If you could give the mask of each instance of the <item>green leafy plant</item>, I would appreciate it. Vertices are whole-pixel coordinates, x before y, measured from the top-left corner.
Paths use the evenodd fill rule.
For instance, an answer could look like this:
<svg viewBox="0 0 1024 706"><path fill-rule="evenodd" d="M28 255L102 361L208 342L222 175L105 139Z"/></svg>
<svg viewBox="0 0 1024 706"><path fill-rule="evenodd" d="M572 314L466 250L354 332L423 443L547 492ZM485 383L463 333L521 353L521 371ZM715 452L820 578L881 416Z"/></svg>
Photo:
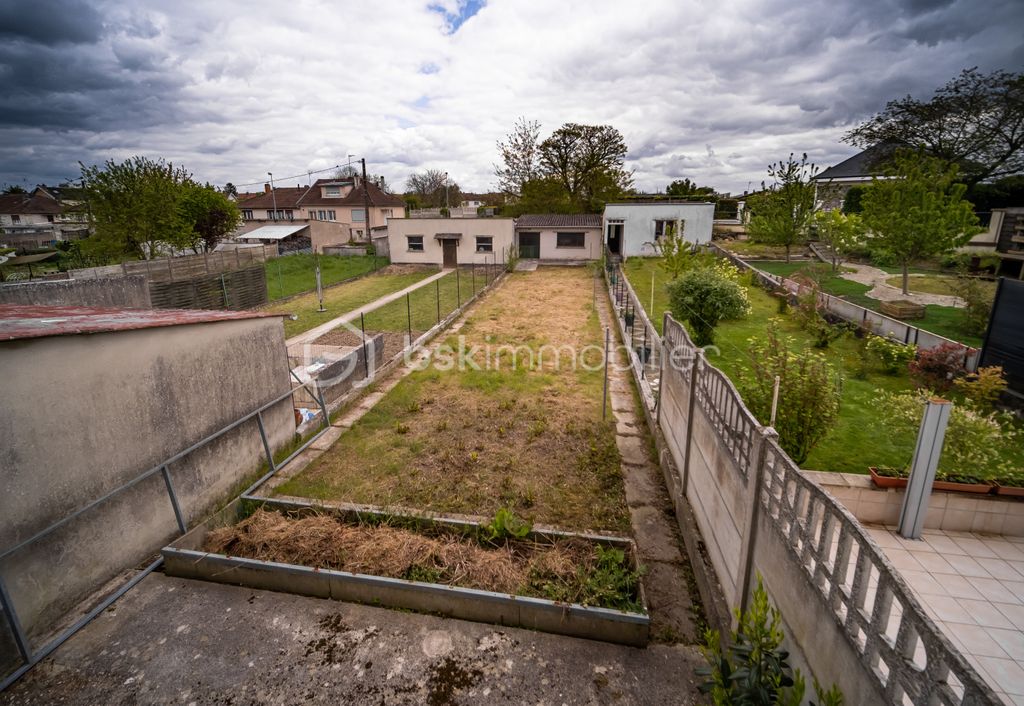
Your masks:
<svg viewBox="0 0 1024 706"><path fill-rule="evenodd" d="M750 305L746 290L737 280L730 278L727 267L700 268L688 271L668 285L671 311L676 318L688 322L696 344L703 347L714 342L714 329L721 320L741 318L749 314ZM739 272L732 268L737 279Z"/></svg>
<svg viewBox="0 0 1024 706"><path fill-rule="evenodd" d="M846 214L837 208L832 210L815 212L811 218L811 225L820 241L827 246L831 252L831 263L833 272L838 272L840 266L863 242L865 230L859 215L854 213Z"/></svg>
<svg viewBox="0 0 1024 706"><path fill-rule="evenodd" d="M512 539L523 539L532 531L532 524L517 517L511 509L503 507L499 509L489 523L481 526L487 541L492 542L503 542Z"/></svg>
<svg viewBox="0 0 1024 706"><path fill-rule="evenodd" d="M591 562L578 568L574 581L559 580L551 576L535 576L534 580L550 600L585 605L597 605L625 611L637 612L643 609L637 599L637 587L643 572L642 568L632 569L629 558L623 550L616 547L597 545Z"/></svg>
<svg viewBox="0 0 1024 706"><path fill-rule="evenodd" d="M953 381L954 388L980 409L992 409L1002 392L1007 386L1002 366L986 366L978 369L977 373L970 373Z"/></svg>
<svg viewBox="0 0 1024 706"><path fill-rule="evenodd" d="M970 403L952 405L936 479L969 483L982 483L1015 470L1003 457L1006 449L1016 442L1020 435L1010 414L982 410ZM911 440L919 430L925 404L935 394L927 389L899 393L878 392L879 410L889 429L895 434Z"/></svg>
<svg viewBox="0 0 1024 706"><path fill-rule="evenodd" d="M986 289L979 278L967 275L964 271L950 285L955 295L964 301L962 330L966 333L977 336L983 336L987 328L993 303L993 296Z"/></svg>
<svg viewBox="0 0 1024 706"><path fill-rule="evenodd" d="M779 333L777 320L770 320L765 337L756 337L749 340L751 367L739 376L739 388L746 404L762 423L769 423L776 375L781 379L776 420L774 426L779 435L779 443L797 464L803 463L814 446L827 434L838 419L841 396L841 381L833 368L821 354L808 350L794 352L794 342Z"/></svg>
<svg viewBox="0 0 1024 706"><path fill-rule="evenodd" d="M705 645L700 649L709 666L697 669L697 674L707 678L700 688L716 706L800 706L806 689L804 680L798 669L795 674L788 661L789 653L781 647L784 636L781 626L781 613L769 603L760 575L748 610L741 614L737 609L738 627L732 634L731 646L723 647L720 634L714 630L705 631ZM835 685L826 691L816 681L814 686L819 706L840 706L844 700L841 693Z"/></svg>
<svg viewBox="0 0 1024 706"><path fill-rule="evenodd" d="M906 345L889 340L881 336L869 335L864 347L866 351L876 359L887 374L894 375L906 370L907 365L914 359L918 349L912 344Z"/></svg>

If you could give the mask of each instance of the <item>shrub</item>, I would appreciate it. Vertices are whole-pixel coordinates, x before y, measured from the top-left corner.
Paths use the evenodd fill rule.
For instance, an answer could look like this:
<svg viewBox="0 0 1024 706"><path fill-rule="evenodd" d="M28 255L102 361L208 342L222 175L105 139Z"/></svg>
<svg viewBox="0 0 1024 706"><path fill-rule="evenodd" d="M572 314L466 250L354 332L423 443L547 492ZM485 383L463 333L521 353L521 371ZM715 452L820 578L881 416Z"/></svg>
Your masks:
<svg viewBox="0 0 1024 706"><path fill-rule="evenodd" d="M983 336L987 328L993 303L993 299L986 290L978 278L961 274L951 285L954 294L965 302L965 306L963 310L962 329L966 333L977 336Z"/></svg>
<svg viewBox="0 0 1024 706"><path fill-rule="evenodd" d="M970 373L961 378L956 379L953 383L956 390L977 407L981 409L989 409L993 408L1001 393L1008 386L1001 366L986 366L978 369L977 373Z"/></svg>
<svg viewBox="0 0 1024 706"><path fill-rule="evenodd" d="M907 366L916 356L917 347L911 344L906 345L892 341L880 336L871 335L865 344L866 351L876 358L885 372L892 375L905 370Z"/></svg>
<svg viewBox="0 0 1024 706"><path fill-rule="evenodd" d="M703 346L713 343L714 329L721 320L746 316L751 311L746 289L728 274L730 267L738 280L738 270L724 262L725 267L700 268L688 271L668 285L671 311L676 318L689 324L696 345Z"/></svg>
<svg viewBox="0 0 1024 706"><path fill-rule="evenodd" d="M797 297L797 303L793 315L800 327L810 334L815 339L815 348L826 348L835 340L840 337L846 332L844 328L832 325L821 312L823 308L819 301L819 294L817 288L811 288Z"/></svg>
<svg viewBox="0 0 1024 706"><path fill-rule="evenodd" d="M794 674L788 662L789 652L780 648L784 635L780 626L781 618L780 612L770 605L760 576L753 592L751 604L746 613L740 614L737 609L738 629L733 632L731 645L727 649L722 647L720 634L714 630L707 630L704 635L705 644L700 650L710 666L697 669L697 674L708 678L700 687L701 692L710 695L712 703L718 706L777 704L784 706L797 706L802 702L805 690L805 682L798 669ZM840 706L843 700L842 695L835 686L825 692L816 681L814 686L820 706Z"/></svg>
<svg viewBox="0 0 1024 706"><path fill-rule="evenodd" d="M812 449L830 430L838 418L841 395L841 381L821 354L807 350L798 353L792 352L792 339L780 336L776 320L768 323L767 336L750 339L751 369L740 374L739 384L745 403L762 423L769 423L775 377L780 376L780 389L776 420L774 426L779 435L779 443L796 463L803 464Z"/></svg>
<svg viewBox="0 0 1024 706"><path fill-rule="evenodd" d="M983 411L969 403L952 406L937 473L937 479L961 482L982 482L1013 470L1002 458L1003 452L1014 442L1020 433L1013 427L1011 414ZM926 389L899 393L879 392L879 408L883 418L893 433L912 438L917 435L923 415L923 406L934 394Z"/></svg>
<svg viewBox="0 0 1024 706"><path fill-rule="evenodd" d="M910 373L921 386L942 392L951 388L954 380L964 374L965 351L963 347L954 343L948 343L929 349L923 349L918 352L916 360L910 362L909 367Z"/></svg>

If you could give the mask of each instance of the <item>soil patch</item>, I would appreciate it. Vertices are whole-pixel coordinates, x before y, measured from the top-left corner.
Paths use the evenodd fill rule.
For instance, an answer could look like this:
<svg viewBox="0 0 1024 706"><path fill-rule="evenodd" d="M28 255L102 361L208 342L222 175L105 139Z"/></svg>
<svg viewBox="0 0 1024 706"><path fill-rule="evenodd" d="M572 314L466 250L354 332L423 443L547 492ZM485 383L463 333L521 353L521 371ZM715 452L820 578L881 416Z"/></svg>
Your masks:
<svg viewBox="0 0 1024 706"><path fill-rule="evenodd" d="M345 327L339 327L325 334L314 341L313 345L327 345L347 347L357 347L362 345L362 339L359 334L349 330ZM366 337L369 341L379 334L383 334L383 343L384 347L381 360L385 361L397 353L403 350L406 344L408 333L391 331L373 331L367 330ZM415 341L423 332L413 331L411 340ZM358 321L352 324L357 325Z"/></svg>
<svg viewBox="0 0 1024 706"><path fill-rule="evenodd" d="M627 610L639 610L636 593L640 575L629 567L629 559L622 550L572 538L547 543L525 540L488 540L481 535L461 534L450 528L423 528L416 531L390 524L349 522L325 513L298 517L261 509L235 525L210 531L202 548L208 552L290 564L449 585Z"/></svg>

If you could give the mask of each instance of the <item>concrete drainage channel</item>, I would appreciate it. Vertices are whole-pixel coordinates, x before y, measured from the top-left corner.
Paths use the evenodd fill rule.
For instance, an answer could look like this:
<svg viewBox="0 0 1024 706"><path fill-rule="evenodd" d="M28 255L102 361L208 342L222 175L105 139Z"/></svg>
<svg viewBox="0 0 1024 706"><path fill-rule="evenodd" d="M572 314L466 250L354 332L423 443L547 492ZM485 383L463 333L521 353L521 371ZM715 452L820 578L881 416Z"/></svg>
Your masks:
<svg viewBox="0 0 1024 706"><path fill-rule="evenodd" d="M205 580L260 589L409 610L511 627L519 627L640 647L647 646L651 626L642 584L637 584L637 600L643 611L638 613L550 601L546 599L409 580L331 570L210 553L202 549L210 531L237 523L257 504L254 500L238 500L161 551L168 576ZM345 505L320 506L305 502L259 499L260 508L297 516L326 512L344 521L395 521L427 528L440 528L473 535L482 529L479 523L436 516L398 515L375 509ZM524 541L548 546L559 540L576 540L624 551L632 571L638 568L636 547L631 539L545 530L531 531Z"/></svg>

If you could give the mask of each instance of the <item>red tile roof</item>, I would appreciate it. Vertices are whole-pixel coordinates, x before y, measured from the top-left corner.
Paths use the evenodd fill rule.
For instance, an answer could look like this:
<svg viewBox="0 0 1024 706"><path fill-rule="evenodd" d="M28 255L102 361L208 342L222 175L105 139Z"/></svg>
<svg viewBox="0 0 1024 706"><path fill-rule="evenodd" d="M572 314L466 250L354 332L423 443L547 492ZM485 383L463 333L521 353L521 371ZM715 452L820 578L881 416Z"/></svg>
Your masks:
<svg viewBox="0 0 1024 706"><path fill-rule="evenodd" d="M164 309L153 310L73 306L0 305L0 341L63 335L100 333L222 321L272 317L285 315L268 312L240 311Z"/></svg>
<svg viewBox="0 0 1024 706"><path fill-rule="evenodd" d="M364 204L364 193L361 185L356 185L345 197L322 197L320 187L327 184L344 184L347 180L327 179L322 179L315 182L308 195L301 199L301 206L329 206L363 208ZM369 181L367 190L371 207L399 207L404 208L405 203L402 198L382 191L375 183Z"/></svg>
<svg viewBox="0 0 1024 706"><path fill-rule="evenodd" d="M32 194L7 194L0 196L0 214L31 214L56 215L61 213L61 205L57 200L44 196Z"/></svg>
<svg viewBox="0 0 1024 706"><path fill-rule="evenodd" d="M239 209L247 209L260 208L269 209L276 208L280 210L287 209L296 209L301 208L300 199L309 191L309 187L280 187L271 192L261 193L252 198L243 200L237 203Z"/></svg>

